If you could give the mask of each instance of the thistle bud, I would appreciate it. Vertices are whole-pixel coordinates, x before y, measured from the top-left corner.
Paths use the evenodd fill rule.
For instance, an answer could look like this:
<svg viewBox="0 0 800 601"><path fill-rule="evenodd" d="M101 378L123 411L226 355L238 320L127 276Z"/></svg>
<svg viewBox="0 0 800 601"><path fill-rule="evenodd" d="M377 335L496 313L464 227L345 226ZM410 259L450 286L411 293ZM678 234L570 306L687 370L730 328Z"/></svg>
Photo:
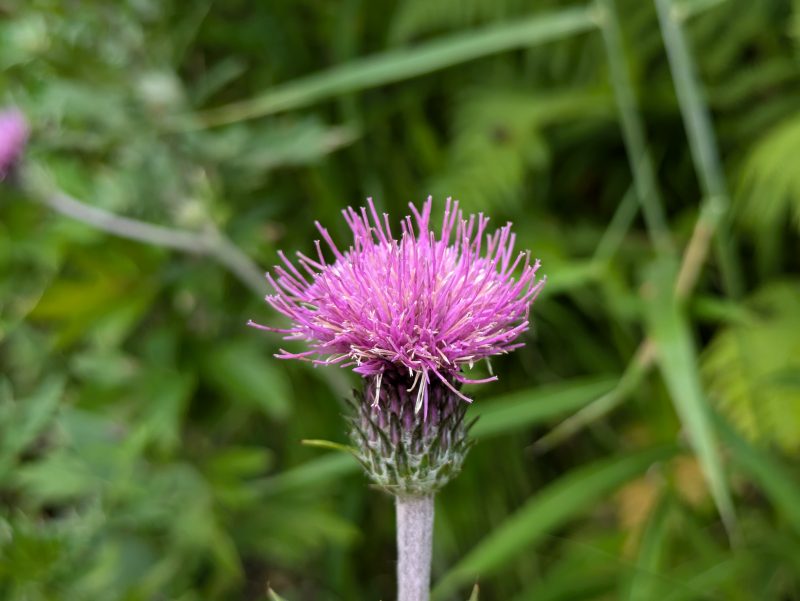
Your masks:
<svg viewBox="0 0 800 601"><path fill-rule="evenodd" d="M351 419L351 437L357 452L357 456L371 480L384 491L400 496L424 496L433 494L459 473L471 443L468 438L468 426L465 422L466 404L448 388L438 383L429 383L428 400L426 413L415 411L414 382L412 378L393 372L388 372L380 376L366 377L363 390L355 393L354 413Z"/></svg>

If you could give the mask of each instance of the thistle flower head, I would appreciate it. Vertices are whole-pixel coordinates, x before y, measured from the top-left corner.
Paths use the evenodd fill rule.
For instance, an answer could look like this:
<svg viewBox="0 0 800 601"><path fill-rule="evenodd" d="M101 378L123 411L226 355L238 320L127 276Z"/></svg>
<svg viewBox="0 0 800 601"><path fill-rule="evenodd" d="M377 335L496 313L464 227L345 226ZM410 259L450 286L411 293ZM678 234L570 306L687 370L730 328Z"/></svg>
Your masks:
<svg viewBox="0 0 800 601"><path fill-rule="evenodd" d="M282 330L250 322L252 326L285 334L285 338L307 341L311 349L297 353L281 350L277 357L350 367L381 386L382 375L388 371L409 374L415 394L415 412L428 405L429 384L440 383L463 399L470 400L459 391L460 384L493 381L496 376L472 381L461 371L479 360L524 346L517 338L529 328L529 308L546 280L536 280L539 261L531 262L529 252L514 252L515 238L509 223L489 234L489 218L481 214L465 217L456 202L447 201L441 226L434 230L431 225L431 197L419 209L409 203L412 215L400 222L400 236L394 236L387 213L380 216L370 198L367 208L343 210L343 215L354 236L351 247L341 251L323 226L315 224L332 255L332 263L326 257L318 240L315 258L297 252L296 264L279 252L283 264L266 277L276 293L265 298L270 305L291 320L291 327Z"/></svg>
<svg viewBox="0 0 800 601"><path fill-rule="evenodd" d="M0 111L0 179L3 179L8 172L14 165L17 161L22 153L29 133L27 123L22 113L14 109Z"/></svg>

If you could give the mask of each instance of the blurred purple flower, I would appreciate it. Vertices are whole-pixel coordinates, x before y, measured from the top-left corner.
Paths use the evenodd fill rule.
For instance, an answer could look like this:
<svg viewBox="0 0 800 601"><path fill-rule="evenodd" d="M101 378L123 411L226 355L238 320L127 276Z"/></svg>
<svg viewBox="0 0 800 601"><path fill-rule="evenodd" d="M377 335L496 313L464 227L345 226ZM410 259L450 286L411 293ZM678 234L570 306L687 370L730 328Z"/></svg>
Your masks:
<svg viewBox="0 0 800 601"><path fill-rule="evenodd" d="M3 179L8 172L18 160L23 151L28 137L29 131L27 123L22 113L15 109L0 110L0 179Z"/></svg>
<svg viewBox="0 0 800 601"><path fill-rule="evenodd" d="M326 229L317 222L317 228L336 260L329 264L316 240L317 259L298 253L297 267L279 251L284 267L276 266L273 275L266 275L276 294L265 297L270 305L293 322L287 330L250 323L253 327L285 334L285 340L300 339L310 343L311 350L294 354L282 349L278 358L310 360L318 364L339 364L375 381L377 389L371 398L378 399L383 373L408 374L416 393L415 412L424 406L427 414L429 384L439 382L463 399L470 400L459 391L460 384L491 382L497 376L471 381L461 371L465 365L524 346L516 339L529 328L529 308L546 281L535 277L540 261L530 262L530 252L514 253L515 236L509 223L490 234L486 233L489 218L480 214L464 218L457 202L447 201L441 229L435 232L429 227L432 201L429 197L420 211L410 203L412 214L402 221L399 240L391 232L388 215L379 216L371 199L358 212L349 207L342 213L353 234L355 243L345 251L339 251Z"/></svg>

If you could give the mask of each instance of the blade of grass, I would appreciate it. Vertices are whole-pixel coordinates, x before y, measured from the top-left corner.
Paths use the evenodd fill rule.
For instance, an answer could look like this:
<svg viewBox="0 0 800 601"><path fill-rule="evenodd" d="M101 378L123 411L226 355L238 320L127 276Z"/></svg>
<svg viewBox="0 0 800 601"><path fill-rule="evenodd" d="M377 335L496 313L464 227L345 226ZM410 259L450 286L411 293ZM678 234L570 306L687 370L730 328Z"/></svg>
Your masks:
<svg viewBox="0 0 800 601"><path fill-rule="evenodd" d="M553 276L548 279L548 285L543 288L541 295L544 298L555 295L581 287L593 282L601 280L604 275L605 265L595 260L569 260L559 265ZM554 268L551 262L550 268Z"/></svg>
<svg viewBox="0 0 800 601"><path fill-rule="evenodd" d="M576 7L539 15L513 22L462 33L411 48L398 49L336 66L326 71L278 86L254 98L241 101L200 113L176 124L179 128L210 127L251 119L311 105L319 101L339 95L364 90L426 74L483 57L515 49L546 43L593 29L596 25L593 10L589 7Z"/></svg>
<svg viewBox="0 0 800 601"><path fill-rule="evenodd" d="M328 440L320 439L305 439L300 442L306 446L319 448L353 454L357 453L357 448Z"/></svg>
<svg viewBox="0 0 800 601"><path fill-rule="evenodd" d="M610 593L617 588L617 575L609 571L605 573L599 573L595 570L588 570L583 567L578 565L578 569L584 568L580 573L580 578L575 577L576 571L573 565L569 565L569 572L565 573L563 567L555 568L550 567L544 577L530 584L528 588L512 599L515 601L581 601L611 598Z"/></svg>
<svg viewBox="0 0 800 601"><path fill-rule="evenodd" d="M663 203L656 180L652 157L647 142L644 128L628 71L618 18L613 0L597 0L598 11L600 15L601 29L609 66L611 82L618 107L624 142L633 175L636 192L641 205L648 232L657 251L663 254L673 254L675 250L667 225Z"/></svg>
<svg viewBox="0 0 800 601"><path fill-rule="evenodd" d="M688 138L691 154L706 199L717 199L727 212L730 205L728 190L710 114L684 33L679 21L678 10L672 4L671 0L655 0L660 25L680 108ZM715 241L716 251L727 292L734 297L740 296L742 289L741 275L738 270L729 230L723 221L717 229Z"/></svg>
<svg viewBox="0 0 800 601"><path fill-rule="evenodd" d="M433 600L445 598L461 586L497 571L518 555L529 549L551 532L579 514L625 482L644 471L655 462L660 461L670 456L675 450L671 447L658 447L607 459L574 470L530 499L523 507L501 524L443 576L431 595Z"/></svg>
<svg viewBox="0 0 800 601"><path fill-rule="evenodd" d="M692 562L677 574L672 575L672 582L662 587L655 597L661 601L691 601L706 598L716 598L707 596L709 591L717 590L720 585L726 582L736 582L741 575L742 571L748 569L752 564L745 555L732 555L734 556L723 557L708 566L703 563Z"/></svg>
<svg viewBox="0 0 800 601"><path fill-rule="evenodd" d="M679 0L674 3L673 7L676 17L679 21L684 21L693 16L712 9L721 4L728 2L730 0Z"/></svg>
<svg viewBox="0 0 800 601"><path fill-rule="evenodd" d="M615 389L604 395L557 426L535 444L536 451L544 451L553 447L583 428L599 419L619 406L635 391L649 371L654 359L654 351L652 342L646 338L640 345ZM676 301L683 301L690 297L708 253L709 244L721 214L719 204L712 200L703 205L691 237L684 251L673 291Z"/></svg>
<svg viewBox="0 0 800 601"><path fill-rule="evenodd" d="M648 371L652 357L653 349L652 345L646 341L640 347L614 388L610 390L563 421L534 443L534 449L538 452L543 452L556 446L571 436L576 432L608 413L621 404L638 388Z"/></svg>
<svg viewBox="0 0 800 601"><path fill-rule="evenodd" d="M480 402L470 407L468 419L476 416L480 418L471 431L475 437L486 438L523 429L547 420L558 415L576 410L612 389L617 378L603 378L584 378L529 390L525 390Z"/></svg>
<svg viewBox="0 0 800 601"><path fill-rule="evenodd" d="M646 338L640 345L616 388L581 410L557 426L535 444L537 450L544 451L555 446L585 427L618 407L635 391L652 366L654 355L652 342ZM709 245L722 214L720 204L714 199L709 199L702 207L690 239L684 251L673 291L676 301L684 301L690 297L694 288L708 254Z"/></svg>
<svg viewBox="0 0 800 601"><path fill-rule="evenodd" d="M717 416L715 423L721 438L731 453L731 458L753 481L759 485L778 510L790 524L795 531L800 535L800 487L793 472L776 457L753 446L742 438L721 418Z"/></svg>
<svg viewBox="0 0 800 601"><path fill-rule="evenodd" d="M337 480L345 476L356 472L361 468L355 458L349 453L341 453L337 452L314 459L303 464L274 476L266 478L252 485L262 493L271 495L297 491L309 488L318 488L329 482Z"/></svg>
<svg viewBox="0 0 800 601"><path fill-rule="evenodd" d="M670 0L654 0L681 111L689 141L691 154L705 195L709 197L718 196L727 199L727 187L721 165L715 136L708 108L703 96L693 60L690 55L684 34L676 19L675 11Z"/></svg>
<svg viewBox="0 0 800 601"><path fill-rule="evenodd" d="M631 579L628 597L629 601L648 601L655 598L654 593L654 587L655 581L660 579L660 572L666 550L665 540L667 532L667 519L669 515L670 501L669 496L663 496L649 517L647 524L640 543L636 566Z"/></svg>
<svg viewBox="0 0 800 601"><path fill-rule="evenodd" d="M277 594L271 587L268 587L268 597L269 601L285 601L285 599Z"/></svg>
<svg viewBox="0 0 800 601"><path fill-rule="evenodd" d="M655 267L649 284L651 296L648 300L647 316L649 333L656 347L657 362L677 413L702 467L716 505L730 537L735 540L736 529L735 516L732 499L724 471L710 412L701 387L696 352L689 323L673 293L676 267L672 262L660 261Z"/></svg>
<svg viewBox="0 0 800 601"><path fill-rule="evenodd" d="M596 248L593 257L594 261L607 261L612 258L622 243L630 228L638 212L640 204L637 197L635 187L630 187L620 202L610 222Z"/></svg>

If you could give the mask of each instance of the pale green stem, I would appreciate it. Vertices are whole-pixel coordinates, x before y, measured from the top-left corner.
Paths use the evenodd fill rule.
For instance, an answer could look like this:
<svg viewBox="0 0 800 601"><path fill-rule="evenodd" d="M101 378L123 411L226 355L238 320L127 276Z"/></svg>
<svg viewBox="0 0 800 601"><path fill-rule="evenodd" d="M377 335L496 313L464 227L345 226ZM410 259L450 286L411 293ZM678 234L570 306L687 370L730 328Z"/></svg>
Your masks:
<svg viewBox="0 0 800 601"><path fill-rule="evenodd" d="M398 601L429 601L430 591L430 579L434 515L434 496L414 497L396 496L396 517L398 561L397 565Z"/></svg>
<svg viewBox="0 0 800 601"><path fill-rule="evenodd" d="M148 223L122 216L84 203L58 190L52 190L47 186L38 183L42 178L35 176L31 169L22 173L25 190L44 205L60 214L82 222L97 229L120 237L196 255L211 257L222 265L242 283L261 296L268 290L263 272L252 260L218 231L214 228L204 232L192 232Z"/></svg>

